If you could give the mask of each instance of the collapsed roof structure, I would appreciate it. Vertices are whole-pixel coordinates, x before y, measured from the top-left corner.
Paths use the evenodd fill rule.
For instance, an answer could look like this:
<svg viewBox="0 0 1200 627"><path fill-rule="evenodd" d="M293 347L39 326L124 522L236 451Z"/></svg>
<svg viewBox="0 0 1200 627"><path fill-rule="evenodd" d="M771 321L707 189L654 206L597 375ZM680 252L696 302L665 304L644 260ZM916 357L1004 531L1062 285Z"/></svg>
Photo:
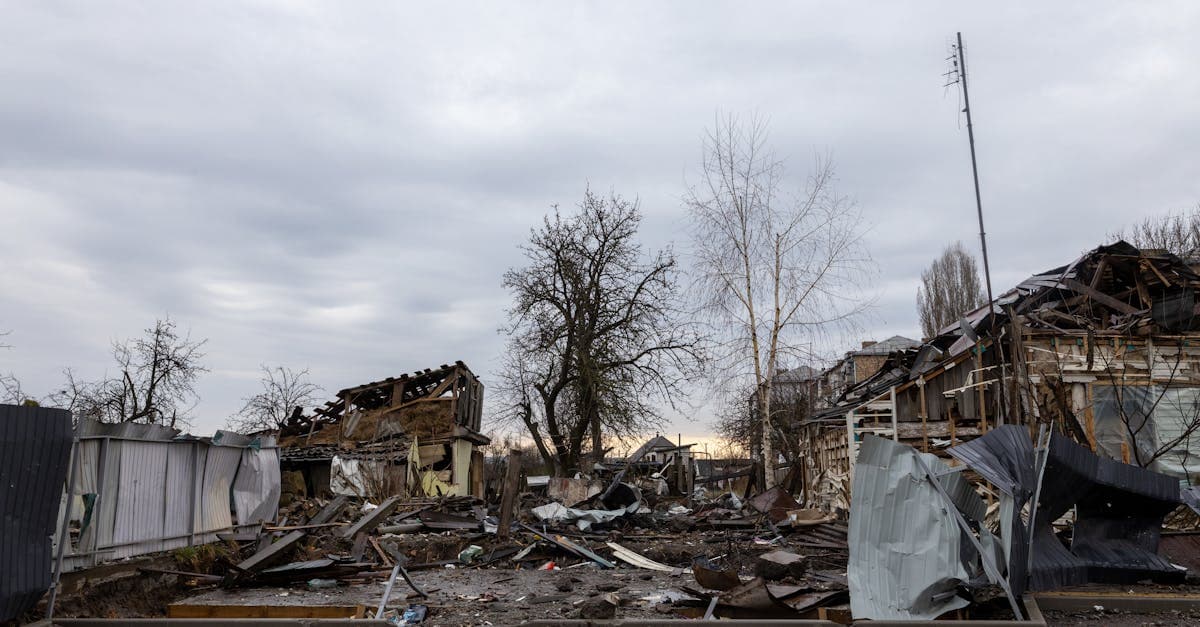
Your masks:
<svg viewBox="0 0 1200 627"><path fill-rule="evenodd" d="M484 386L461 360L451 364L346 388L311 415L293 414L280 431L281 462L285 471L301 472L308 494L331 493L375 497L399 493L414 494L483 496L483 454L475 448L491 441L480 433Z"/></svg>
<svg viewBox="0 0 1200 627"><path fill-rule="evenodd" d="M948 446L981 436L999 424L1020 424L1034 432L1043 423L1102 455L1190 481L1200 475L1200 385L1200 321L1196 315L1200 276L1183 259L1162 250L1141 250L1121 241L1087 252L1072 263L1034 275L915 348L894 351L874 375L846 391L831 407L813 414L803 427L801 449L806 451L805 492L810 504L827 508L847 506L829 485L848 484L863 434L875 434L944 456Z"/></svg>

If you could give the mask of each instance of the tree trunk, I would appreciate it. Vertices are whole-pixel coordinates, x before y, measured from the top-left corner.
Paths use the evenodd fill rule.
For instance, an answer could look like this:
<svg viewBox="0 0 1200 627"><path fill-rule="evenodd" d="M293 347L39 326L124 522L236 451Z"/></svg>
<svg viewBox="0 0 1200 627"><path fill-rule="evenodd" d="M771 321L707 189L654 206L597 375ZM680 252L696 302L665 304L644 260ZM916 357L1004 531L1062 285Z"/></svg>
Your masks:
<svg viewBox="0 0 1200 627"><path fill-rule="evenodd" d="M598 414L591 419L591 427L592 451L591 455L592 465L585 474L593 475L595 465L603 463L603 446L601 432L601 426Z"/></svg>
<svg viewBox="0 0 1200 627"><path fill-rule="evenodd" d="M760 386L758 398L761 426L761 442L763 461L763 491L768 490L776 486L775 469L777 458L772 441L773 430L771 425L770 412L770 399L771 383L769 379Z"/></svg>

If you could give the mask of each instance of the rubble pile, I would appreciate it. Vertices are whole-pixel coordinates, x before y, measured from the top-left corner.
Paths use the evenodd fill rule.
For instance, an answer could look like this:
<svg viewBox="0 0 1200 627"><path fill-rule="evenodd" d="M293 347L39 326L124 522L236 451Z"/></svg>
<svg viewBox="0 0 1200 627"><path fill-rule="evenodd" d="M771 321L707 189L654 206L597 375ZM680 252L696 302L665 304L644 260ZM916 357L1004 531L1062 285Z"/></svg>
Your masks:
<svg viewBox="0 0 1200 627"><path fill-rule="evenodd" d="M450 572L509 571L516 576L535 571L556 571L556 594L531 595L520 585L498 587L469 600L484 603L499 601L561 606L569 618L601 619L621 615L624 609L684 617L816 617L817 608L846 603L846 521L804 508L778 488L746 499L728 492L712 497L658 497L652 507L636 486L621 483L604 498L598 493L568 507L561 502L527 494L506 534L500 528L498 506L470 496L416 499L394 497L377 504L351 497L299 500L280 510L278 523L224 538L238 550L204 573L175 573L232 592L268 587L334 591L359 589L368 584L385 585L384 615L402 616L409 607L420 605L425 616L435 617L445 608L432 606L428 599L440 590L436 582ZM576 585L593 573L609 580L587 589ZM639 583L637 587L611 584L623 572Z"/></svg>

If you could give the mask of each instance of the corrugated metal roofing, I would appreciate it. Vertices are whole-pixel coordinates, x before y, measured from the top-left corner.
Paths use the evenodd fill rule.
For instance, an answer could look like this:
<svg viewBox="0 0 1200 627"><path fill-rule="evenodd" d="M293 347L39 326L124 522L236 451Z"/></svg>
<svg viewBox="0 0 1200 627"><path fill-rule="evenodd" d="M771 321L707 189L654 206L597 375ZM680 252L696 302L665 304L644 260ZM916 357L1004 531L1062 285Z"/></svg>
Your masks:
<svg viewBox="0 0 1200 627"><path fill-rule="evenodd" d="M68 468L72 437L70 413L64 410L7 405L0 405L0 532L0 622L13 620L33 606L47 589L51 580L51 537L55 532L56 514Z"/></svg>
<svg viewBox="0 0 1200 627"><path fill-rule="evenodd" d="M1179 484L1172 478L1149 470L1103 458L1064 437L1052 434L1040 494L1037 519L1032 530L1034 537L1032 571L1026 573L1026 532L1017 518L1009 516L1009 578L1015 592L1024 588L1044 590L1090 582L1129 582L1151 577L1166 581L1181 579L1184 574L1156 554L1162 518L1179 503ZM998 427L982 437L950 449L950 454L966 463L1014 500L1017 512L1031 498L1036 487L1033 448L1025 428L1011 425ZM1074 506L1076 517L1070 550L1054 534L1050 524Z"/></svg>
<svg viewBox="0 0 1200 627"><path fill-rule="evenodd" d="M275 520L281 491L280 461L277 449L243 449L241 461L233 486L233 498L238 524Z"/></svg>

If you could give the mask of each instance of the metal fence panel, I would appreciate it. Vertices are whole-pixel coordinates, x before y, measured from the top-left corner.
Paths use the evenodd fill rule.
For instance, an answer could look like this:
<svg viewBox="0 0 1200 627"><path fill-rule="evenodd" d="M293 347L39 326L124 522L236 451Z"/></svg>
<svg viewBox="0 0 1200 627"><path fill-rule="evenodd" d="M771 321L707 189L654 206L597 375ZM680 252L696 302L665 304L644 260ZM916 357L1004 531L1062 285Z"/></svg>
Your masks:
<svg viewBox="0 0 1200 627"><path fill-rule="evenodd" d="M64 410L6 405L0 405L0 557L0 622L12 620L32 607L47 589L51 578L51 538L55 530L56 512L68 468L72 437L70 413Z"/></svg>

